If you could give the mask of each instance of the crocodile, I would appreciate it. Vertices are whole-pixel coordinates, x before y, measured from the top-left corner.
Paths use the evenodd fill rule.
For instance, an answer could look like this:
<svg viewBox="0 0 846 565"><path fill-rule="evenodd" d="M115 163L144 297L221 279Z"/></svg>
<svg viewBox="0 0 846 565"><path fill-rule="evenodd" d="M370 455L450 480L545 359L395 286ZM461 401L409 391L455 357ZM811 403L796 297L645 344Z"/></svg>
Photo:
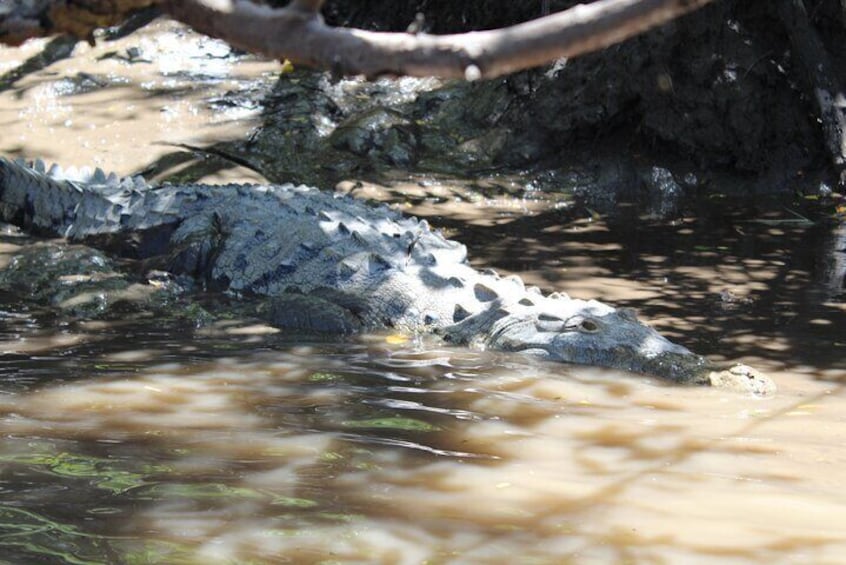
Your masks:
<svg viewBox="0 0 846 565"><path fill-rule="evenodd" d="M666 338L639 320L632 309L613 307L595 300L574 299L562 293L543 294L537 287L526 287L518 276L500 276L491 270L476 270L468 264L466 246L446 238L424 220L405 216L385 205L377 207L353 198L293 184L269 185L148 184L143 178L107 175L101 170L69 170L0 157L0 218L38 234L58 236L137 259L157 258L160 266L178 276L191 276L212 289L234 294L267 296L269 322L281 328L345 334L383 328L412 333L432 332L451 343L534 354L554 361L609 367L658 377L674 383L722 386L766 395L776 389L770 378L744 365L719 367Z"/></svg>

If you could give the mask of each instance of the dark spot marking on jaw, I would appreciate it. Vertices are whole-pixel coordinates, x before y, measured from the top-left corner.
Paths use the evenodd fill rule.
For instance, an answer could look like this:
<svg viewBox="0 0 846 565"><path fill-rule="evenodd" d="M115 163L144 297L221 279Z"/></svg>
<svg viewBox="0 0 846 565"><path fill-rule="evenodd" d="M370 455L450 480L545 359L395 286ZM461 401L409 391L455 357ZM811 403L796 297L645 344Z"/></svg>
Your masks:
<svg viewBox="0 0 846 565"><path fill-rule="evenodd" d="M590 333L594 333L600 331L600 325L596 321L589 318L585 318L580 322L579 327L580 330Z"/></svg>

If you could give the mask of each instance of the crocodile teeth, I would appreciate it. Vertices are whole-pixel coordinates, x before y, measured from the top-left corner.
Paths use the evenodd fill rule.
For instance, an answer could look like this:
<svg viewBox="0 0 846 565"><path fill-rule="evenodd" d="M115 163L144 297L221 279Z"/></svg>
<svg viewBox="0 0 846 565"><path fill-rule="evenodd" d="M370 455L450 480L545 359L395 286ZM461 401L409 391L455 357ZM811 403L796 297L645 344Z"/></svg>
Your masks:
<svg viewBox="0 0 846 565"><path fill-rule="evenodd" d="M549 299L558 300L570 300L570 296L565 293L561 292L552 292L548 297Z"/></svg>
<svg viewBox="0 0 846 565"><path fill-rule="evenodd" d="M514 286L521 291L525 289L524 283L520 277L516 275L510 275L503 278L502 280Z"/></svg>

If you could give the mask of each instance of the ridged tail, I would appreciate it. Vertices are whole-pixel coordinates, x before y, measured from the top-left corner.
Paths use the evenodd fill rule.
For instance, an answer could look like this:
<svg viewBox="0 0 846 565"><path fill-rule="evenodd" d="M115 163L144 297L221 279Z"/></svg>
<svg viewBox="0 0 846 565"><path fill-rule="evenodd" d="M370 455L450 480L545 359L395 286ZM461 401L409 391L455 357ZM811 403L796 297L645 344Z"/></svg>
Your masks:
<svg viewBox="0 0 846 565"><path fill-rule="evenodd" d="M21 159L13 161L0 156L0 219L38 233L67 237L81 205L85 200L107 200L109 195L140 185L147 186L142 178L120 178L114 174L106 175L101 169L63 170L56 165L47 168L43 161L37 160L29 164Z"/></svg>

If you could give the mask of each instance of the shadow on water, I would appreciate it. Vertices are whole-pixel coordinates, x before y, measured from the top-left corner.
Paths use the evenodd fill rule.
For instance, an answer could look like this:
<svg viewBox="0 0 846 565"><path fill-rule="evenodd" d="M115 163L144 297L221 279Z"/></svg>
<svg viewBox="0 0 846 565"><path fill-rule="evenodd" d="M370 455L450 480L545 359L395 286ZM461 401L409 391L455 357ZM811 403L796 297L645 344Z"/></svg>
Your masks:
<svg viewBox="0 0 846 565"><path fill-rule="evenodd" d="M437 221L457 239L468 244L475 264L528 274L528 279L548 290L564 289L581 298L597 298L638 309L648 319L653 318L662 333L700 353L726 359L763 356L784 366L805 365L821 368L846 368L846 291L842 256L846 247L842 226L822 214L818 222L803 224L783 210L773 213L764 202L760 209L754 205L732 210L724 204L699 206L695 215L667 223L631 218L608 222L592 219L589 213L576 207L542 212L533 216L503 217L492 225L473 225L449 219L448 205Z"/></svg>
<svg viewBox="0 0 846 565"><path fill-rule="evenodd" d="M801 533L792 542L781 539L782 527L765 521L768 504L794 503L807 454L783 436L776 445L770 438L791 414L824 401L828 391L798 399L787 397L757 407L742 397L655 385L605 371L551 367L510 355L443 348L433 343L396 344L382 336L320 343L283 335L240 335L229 331L236 322L201 329L147 320L129 323L69 324L67 331L88 336L83 344L48 347L30 357L35 367L12 353L4 354L0 458L0 541L5 559L23 562L215 562L288 559L293 562L326 559L397 563L461 559L495 562L518 551L531 560L648 558L671 555L725 555L746 559L767 558L785 551L830 551L837 547L832 527L817 527L831 516L820 499L832 492L822 484L812 493L813 511L798 511L816 529L816 537ZM740 529L741 546L713 548L708 534L667 538L668 518L698 502L689 489L731 489L731 496L710 495L717 514L736 504L733 497L763 497L761 511L747 510L748 527L726 523L715 535ZM701 510L686 518L685 528L703 527L716 517ZM22 338L39 331L38 312L14 329ZM768 465L787 451L797 458L793 464ZM684 497L669 510L664 500ZM769 547L774 534L782 545Z"/></svg>
<svg viewBox="0 0 846 565"><path fill-rule="evenodd" d="M25 76L41 71L57 61L70 57L75 46L78 42L77 39L66 36L60 36L53 39L46 45L42 51L36 54L18 66L0 76L0 91L8 90L14 87L15 83Z"/></svg>

